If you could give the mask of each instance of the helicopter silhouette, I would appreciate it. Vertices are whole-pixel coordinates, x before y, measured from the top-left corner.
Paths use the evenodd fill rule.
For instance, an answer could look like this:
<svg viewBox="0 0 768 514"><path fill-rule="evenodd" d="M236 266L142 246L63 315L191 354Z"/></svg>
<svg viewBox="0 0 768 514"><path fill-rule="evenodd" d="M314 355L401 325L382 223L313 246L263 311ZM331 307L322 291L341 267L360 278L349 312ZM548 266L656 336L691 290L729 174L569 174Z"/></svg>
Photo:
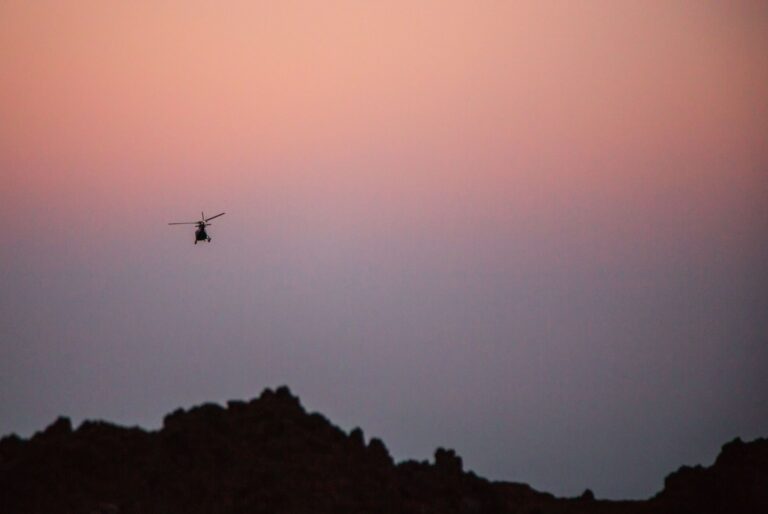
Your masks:
<svg viewBox="0 0 768 514"><path fill-rule="evenodd" d="M209 221L213 219L221 216L225 214L224 212L208 218L207 219L202 211L201 213L201 221L191 222L173 222L168 225L183 225L190 224L198 226L195 232L195 239L194 244L197 244L198 241L204 241L211 242L211 237L207 233L205 227L211 225Z"/></svg>

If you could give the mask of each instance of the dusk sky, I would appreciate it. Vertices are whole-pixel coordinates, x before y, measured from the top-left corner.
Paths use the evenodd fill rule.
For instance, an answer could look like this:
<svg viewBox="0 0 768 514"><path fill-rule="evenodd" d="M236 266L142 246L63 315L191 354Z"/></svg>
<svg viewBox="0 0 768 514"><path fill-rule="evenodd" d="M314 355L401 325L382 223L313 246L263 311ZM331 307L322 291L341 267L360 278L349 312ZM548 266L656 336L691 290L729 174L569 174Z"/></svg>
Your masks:
<svg viewBox="0 0 768 514"><path fill-rule="evenodd" d="M157 428L174 408L257 396L263 388L287 384L309 410L321 412L346 430L361 425L368 437L382 437L395 459L429 459L437 446L454 447L468 468L489 479L517 481L560 495L575 495L590 487L601 498L646 498L662 489L664 476L682 465L711 464L724 442L768 435L768 3L746 0L531 2L471 1L28 1L0 0L0 433L29 436L61 415ZM227 211L209 227L213 243L193 245L194 227L166 225L199 217Z"/></svg>

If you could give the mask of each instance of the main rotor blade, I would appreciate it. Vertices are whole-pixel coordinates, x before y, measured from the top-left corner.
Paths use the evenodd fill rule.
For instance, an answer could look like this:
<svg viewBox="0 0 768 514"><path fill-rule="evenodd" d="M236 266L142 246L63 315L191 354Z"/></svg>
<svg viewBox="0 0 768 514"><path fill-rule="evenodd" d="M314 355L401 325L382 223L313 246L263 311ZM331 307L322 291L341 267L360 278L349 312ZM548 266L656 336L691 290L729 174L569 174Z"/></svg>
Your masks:
<svg viewBox="0 0 768 514"><path fill-rule="evenodd" d="M198 224L201 222L197 221L199 222L177 222L167 223L170 225L174 225L191 224Z"/></svg>
<svg viewBox="0 0 768 514"><path fill-rule="evenodd" d="M226 213L224 212L221 213L216 215L212 217L206 218L205 220L206 222L213 219L223 215Z"/></svg>

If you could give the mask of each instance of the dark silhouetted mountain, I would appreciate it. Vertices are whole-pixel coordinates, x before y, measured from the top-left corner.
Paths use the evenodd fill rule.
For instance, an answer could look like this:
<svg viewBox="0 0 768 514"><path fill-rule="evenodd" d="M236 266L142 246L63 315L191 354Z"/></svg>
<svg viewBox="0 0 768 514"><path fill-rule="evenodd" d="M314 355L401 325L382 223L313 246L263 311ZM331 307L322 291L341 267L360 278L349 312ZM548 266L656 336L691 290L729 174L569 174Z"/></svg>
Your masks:
<svg viewBox="0 0 768 514"><path fill-rule="evenodd" d="M681 513L726 513L737 512L768 513L768 439L759 439L746 444L738 438L722 447L721 452L712 466L706 468L701 466L691 467L685 466L666 477L664 490L655 497L669 506L670 512Z"/></svg>
<svg viewBox="0 0 768 514"><path fill-rule="evenodd" d="M438 448L431 463L411 461L395 464L382 440L373 438L368 441L359 427L346 434L318 413L309 414L285 386L248 402L232 401L225 407L209 403L186 411L180 409L165 417L162 429L152 432L88 420L74 431L68 418L60 418L27 441L13 435L0 440L0 514L71 514L320 513L513 513L517 514L572 513L768 513L768 440L743 443L737 440L726 445L713 467L682 468L667 478L664 490L651 500L622 502L597 500L589 489L578 498L560 499L522 484L488 481L463 468L462 460L453 450Z"/></svg>

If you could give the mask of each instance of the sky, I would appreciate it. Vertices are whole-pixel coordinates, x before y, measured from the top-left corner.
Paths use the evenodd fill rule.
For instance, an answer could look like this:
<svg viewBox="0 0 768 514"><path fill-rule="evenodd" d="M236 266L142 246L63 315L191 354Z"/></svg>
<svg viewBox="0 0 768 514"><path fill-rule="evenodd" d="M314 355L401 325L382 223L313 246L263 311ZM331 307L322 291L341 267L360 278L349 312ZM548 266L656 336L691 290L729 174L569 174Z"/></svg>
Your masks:
<svg viewBox="0 0 768 514"><path fill-rule="evenodd" d="M558 495L576 495L590 487L598 498L646 498L661 490L665 476L682 465L711 464L725 441L768 436L768 7L763 1L621 1L555 2L437 1L35 1L2 0L0 15L0 433L29 436L61 415L158 429L164 415L178 407L256 397L264 388L287 384L310 411L319 411L346 430L361 425L368 437L382 437L395 459L429 459L437 446L455 448L468 468L489 479L519 481ZM166 223L193 220L226 211L209 229L212 243L194 245L193 228Z"/></svg>

